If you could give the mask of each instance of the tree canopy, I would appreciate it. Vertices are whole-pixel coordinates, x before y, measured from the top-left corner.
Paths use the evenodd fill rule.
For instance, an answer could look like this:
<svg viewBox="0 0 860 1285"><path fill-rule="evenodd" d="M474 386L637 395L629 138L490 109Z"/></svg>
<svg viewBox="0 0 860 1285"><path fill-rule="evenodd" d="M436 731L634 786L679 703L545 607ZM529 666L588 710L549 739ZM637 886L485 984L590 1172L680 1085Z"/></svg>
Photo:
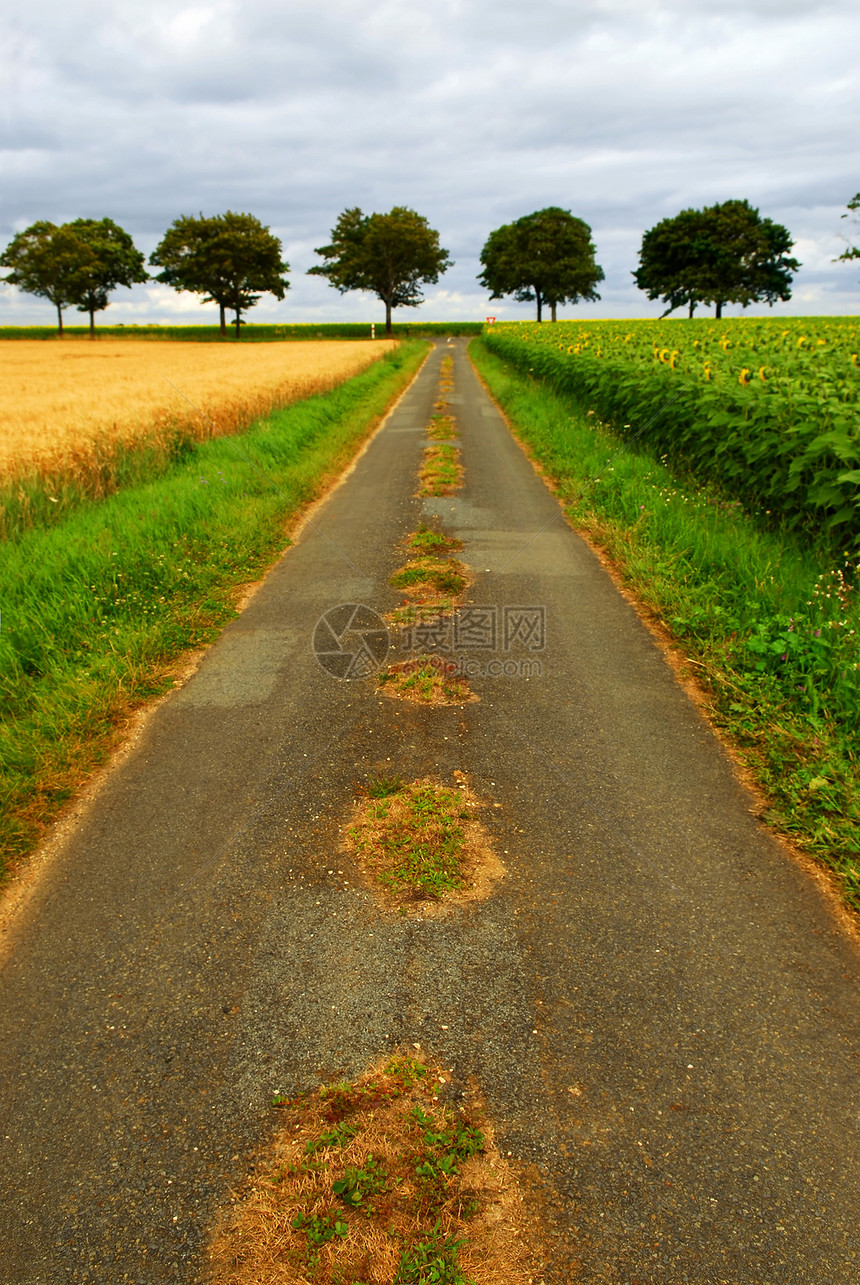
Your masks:
<svg viewBox="0 0 860 1285"><path fill-rule="evenodd" d="M691 317L698 303L714 304L717 318L721 317L723 304L731 301L746 307L750 302L786 300L791 297L790 283L800 264L788 254L793 244L791 235L785 227L763 217L745 200L731 200L698 210L689 209L662 221L644 234L639 254L640 266L633 274L636 283L652 299L659 298L668 305L663 316L682 305L688 305Z"/></svg>
<svg viewBox="0 0 860 1285"><path fill-rule="evenodd" d="M289 271L289 264L281 260L282 244L253 214L228 212L210 217L182 216L176 219L150 257L150 263L163 269L154 279L179 289L203 295L203 303L213 302L219 305L221 334L226 333L226 309L235 312L236 337L240 337L241 313L256 304L263 293L271 293L280 300L290 286L284 274Z"/></svg>
<svg viewBox="0 0 860 1285"><path fill-rule="evenodd" d="M860 210L860 191L847 203L847 209L850 213L845 213L840 217L847 219L853 214L855 222L860 221L857 216L857 211ZM860 259L860 246L852 245L849 244L847 249L837 257L836 262L841 261L848 261L856 259Z"/></svg>
<svg viewBox="0 0 860 1285"><path fill-rule="evenodd" d="M94 334L94 314L107 308L109 304L109 294L119 286L129 287L148 280L144 256L136 248L130 235L109 218L98 220L80 218L64 226L74 235L83 247L75 280L75 292L73 300L78 310L89 314L91 338Z"/></svg>
<svg viewBox="0 0 860 1285"><path fill-rule="evenodd" d="M73 305L90 314L90 331L94 332L94 313L108 307L108 294L118 285L130 285L147 279L143 256L136 250L130 237L110 219L96 220L79 219L59 226L42 220L15 236L0 259L0 265L8 269L5 280L27 292L48 299L57 308L59 332L63 334L63 308Z"/></svg>
<svg viewBox="0 0 860 1285"><path fill-rule="evenodd" d="M605 277L603 270L595 261L595 247L591 240L591 228L583 221L559 207L548 207L490 232L479 259L485 268L478 279L490 292L494 300L510 294L519 301L536 301L538 322L542 321L543 305L550 305L552 321L556 321L558 304L599 299L594 286Z"/></svg>
<svg viewBox="0 0 860 1285"><path fill-rule="evenodd" d="M331 234L331 243L314 251L327 261L309 269L309 275L325 276L331 285L342 293L355 290L373 293L384 303L386 311L386 333L391 333L391 312L395 307L415 307L423 302L421 284L435 284L441 275L452 265L448 251L439 246L439 232L430 228L426 218L406 207L393 207L389 213L365 215L357 206L342 212Z"/></svg>

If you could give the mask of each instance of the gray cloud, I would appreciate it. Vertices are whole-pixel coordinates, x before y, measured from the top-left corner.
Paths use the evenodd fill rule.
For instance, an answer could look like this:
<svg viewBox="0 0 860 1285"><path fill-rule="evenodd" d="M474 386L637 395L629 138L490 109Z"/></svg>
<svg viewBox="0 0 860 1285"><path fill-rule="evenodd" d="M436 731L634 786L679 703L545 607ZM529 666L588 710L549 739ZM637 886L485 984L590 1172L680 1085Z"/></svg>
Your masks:
<svg viewBox="0 0 860 1285"><path fill-rule="evenodd" d="M860 186L860 169L853 137L860 94L854 69L860 18L855 4L724 0L718 11L701 0L536 0L439 0L431 7L400 0L200 0L80 0L73 6L34 0L0 28L6 90L0 145L0 241L37 218L114 217L148 253L177 214L230 209L252 210L281 236L294 273L285 302L262 301L253 316L311 320L376 316L379 307L369 298L340 296L305 273L341 209L355 203L368 210L411 204L436 226L457 264L428 295L424 316L528 316L527 306L489 302L475 280L481 246L493 226L550 203L568 208L591 223L606 277L602 303L582 308L583 315L655 315L659 309L634 290L631 276L643 230L683 207L742 196L793 230L803 264L788 311L856 311L859 288L854 265L835 265L845 203ZM203 319L198 304L152 284L116 294L106 320ZM7 291L0 293L0 324L49 321L50 307Z"/></svg>

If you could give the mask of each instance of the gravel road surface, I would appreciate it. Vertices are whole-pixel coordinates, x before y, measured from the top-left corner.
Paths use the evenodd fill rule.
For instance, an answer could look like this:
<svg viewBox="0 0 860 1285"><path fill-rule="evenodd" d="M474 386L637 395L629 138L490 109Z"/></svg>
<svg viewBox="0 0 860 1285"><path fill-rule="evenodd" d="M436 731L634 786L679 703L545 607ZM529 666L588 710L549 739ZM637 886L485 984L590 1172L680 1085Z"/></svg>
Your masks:
<svg viewBox="0 0 860 1285"><path fill-rule="evenodd" d="M547 1235L546 1285L855 1285L860 1277L860 953L815 882L761 828L723 750L675 679L654 641L559 510L492 406L458 342L438 346L383 428L189 681L156 709L132 753L107 778L9 931L0 982L0 1277L4 1285L200 1281L207 1231L279 1121L270 1097L361 1072L386 1049L415 1041L454 1069L455 1090L475 1077L508 1151L538 1191ZM398 600L386 581L403 559L402 538L430 512L464 542L477 614L467 655L480 703L427 711L378 695L374 680L338 681L317 664L310 645L318 618L343 602L388 611ZM439 917L407 918L381 910L340 845L358 784L381 772L451 781L454 770L467 773L508 874L487 901ZM456 497L423 502L413 492L444 351L454 353L455 391L447 395L461 430L466 485Z"/></svg>

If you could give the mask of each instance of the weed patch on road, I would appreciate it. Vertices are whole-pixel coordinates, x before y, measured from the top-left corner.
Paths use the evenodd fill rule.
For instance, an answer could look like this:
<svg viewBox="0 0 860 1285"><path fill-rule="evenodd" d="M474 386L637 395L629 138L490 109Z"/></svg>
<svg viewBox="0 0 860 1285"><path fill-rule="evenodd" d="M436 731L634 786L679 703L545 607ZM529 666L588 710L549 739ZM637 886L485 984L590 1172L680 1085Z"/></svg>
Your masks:
<svg viewBox="0 0 860 1285"><path fill-rule="evenodd" d="M481 699L471 690L467 680L456 674L457 664L437 654L428 653L415 655L407 660L391 664L380 674L379 681L380 689L389 696L409 700L422 705L441 706L461 705Z"/></svg>
<svg viewBox="0 0 860 1285"><path fill-rule="evenodd" d="M451 441L459 436L455 418L451 415L437 413L432 416L427 429L428 436L435 441Z"/></svg>
<svg viewBox="0 0 860 1285"><path fill-rule="evenodd" d="M456 666L430 650L435 632L447 633L454 613L470 580L467 567L451 555L462 548L462 542L449 537L437 528L424 525L407 537L406 546L411 555L405 565L392 575L389 582L405 595L402 604L386 617L389 625L402 631L403 640L410 639L415 648L407 659L388 665L379 676L380 687L386 694L427 705L458 705L477 699L464 678L455 676Z"/></svg>
<svg viewBox="0 0 860 1285"><path fill-rule="evenodd" d="M452 1105L448 1071L403 1054L385 1062L358 1081L339 1083L293 1099L276 1094L272 1105L286 1117L266 1163L236 1210L217 1230L210 1247L211 1285L455 1285L525 1285L538 1280L529 1243L533 1233L514 1174L492 1143L492 1130L476 1101L467 1108Z"/></svg>
<svg viewBox="0 0 860 1285"><path fill-rule="evenodd" d="M451 558L442 558L424 555L412 560L392 575L389 582L393 587L401 589L404 593L422 598L426 596L435 598L441 595L449 597L459 597L468 583L468 574L464 565Z"/></svg>
<svg viewBox="0 0 860 1285"><path fill-rule="evenodd" d="M420 480L419 495L435 497L452 495L461 487L464 473L459 450L448 442L439 442L426 448L424 455L424 462L419 474Z"/></svg>
<svg viewBox="0 0 860 1285"><path fill-rule="evenodd" d="M419 907L424 914L432 903L464 902L484 897L504 871L476 814L480 807L463 773L455 772L455 786L449 786L427 779L405 782L398 777L383 777L370 783L346 832L346 845L388 901L404 909Z"/></svg>

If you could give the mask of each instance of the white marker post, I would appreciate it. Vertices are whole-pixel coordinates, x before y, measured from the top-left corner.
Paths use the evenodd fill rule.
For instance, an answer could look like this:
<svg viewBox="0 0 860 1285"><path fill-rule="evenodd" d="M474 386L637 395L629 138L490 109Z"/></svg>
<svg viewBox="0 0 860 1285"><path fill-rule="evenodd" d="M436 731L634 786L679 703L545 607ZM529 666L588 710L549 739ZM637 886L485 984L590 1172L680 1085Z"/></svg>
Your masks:
<svg viewBox="0 0 860 1285"><path fill-rule="evenodd" d="M371 338L375 340L375 323L371 323Z"/></svg>

